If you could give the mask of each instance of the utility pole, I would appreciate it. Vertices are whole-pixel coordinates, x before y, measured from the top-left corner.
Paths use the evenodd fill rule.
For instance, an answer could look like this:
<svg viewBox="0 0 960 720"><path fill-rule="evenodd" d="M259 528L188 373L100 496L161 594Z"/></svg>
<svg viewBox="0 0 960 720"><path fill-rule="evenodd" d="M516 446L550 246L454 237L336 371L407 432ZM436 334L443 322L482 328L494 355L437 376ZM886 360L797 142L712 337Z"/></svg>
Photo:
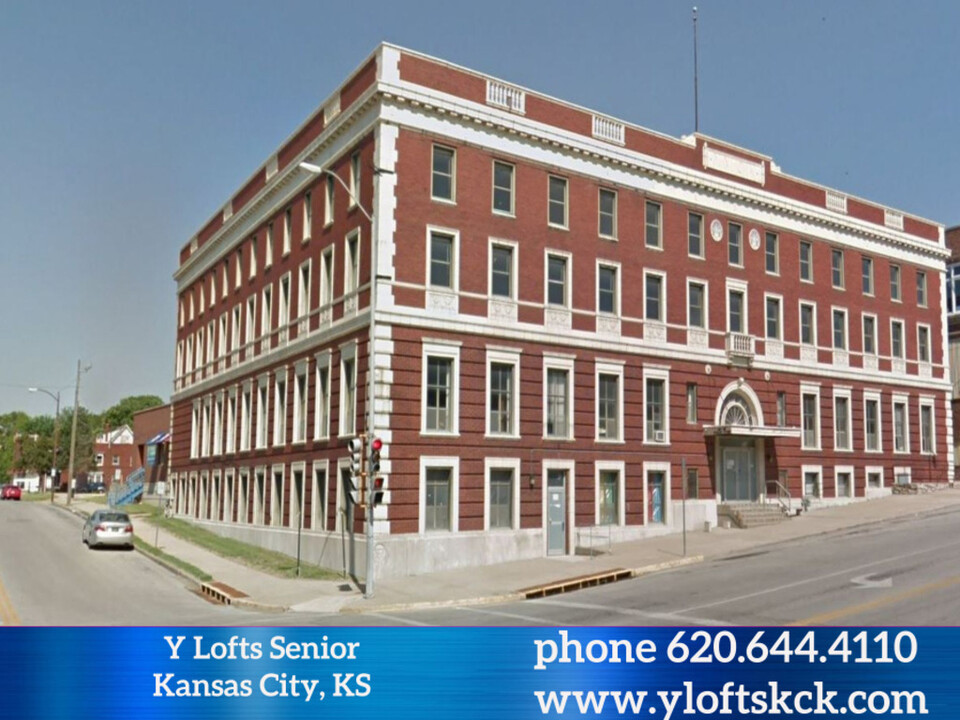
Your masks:
<svg viewBox="0 0 960 720"><path fill-rule="evenodd" d="M67 505L71 504L73 494L73 490L72 486L75 480L74 476L78 414L79 397L81 373L89 370L91 366L81 369L81 360L78 360L73 413L71 439L68 474L69 474L67 493Z"/></svg>
<svg viewBox="0 0 960 720"><path fill-rule="evenodd" d="M60 419L59 415L60 407L60 394L58 390L56 397L56 409L54 433L53 462L51 485L51 503L53 503L55 498L55 489L59 479L59 473L57 468L60 428Z"/></svg>

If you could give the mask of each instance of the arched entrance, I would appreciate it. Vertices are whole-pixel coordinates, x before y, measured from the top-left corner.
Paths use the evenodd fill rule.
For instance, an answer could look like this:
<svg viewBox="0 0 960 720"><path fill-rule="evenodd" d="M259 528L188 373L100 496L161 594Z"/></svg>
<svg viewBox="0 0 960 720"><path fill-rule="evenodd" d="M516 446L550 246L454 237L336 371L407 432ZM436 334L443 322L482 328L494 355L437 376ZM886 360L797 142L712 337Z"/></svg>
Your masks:
<svg viewBox="0 0 960 720"><path fill-rule="evenodd" d="M718 493L723 502L755 502L763 493L763 461L764 439L760 434L764 425L759 399L750 387L741 380L727 386L719 397L715 417L716 456L718 466L716 476Z"/></svg>

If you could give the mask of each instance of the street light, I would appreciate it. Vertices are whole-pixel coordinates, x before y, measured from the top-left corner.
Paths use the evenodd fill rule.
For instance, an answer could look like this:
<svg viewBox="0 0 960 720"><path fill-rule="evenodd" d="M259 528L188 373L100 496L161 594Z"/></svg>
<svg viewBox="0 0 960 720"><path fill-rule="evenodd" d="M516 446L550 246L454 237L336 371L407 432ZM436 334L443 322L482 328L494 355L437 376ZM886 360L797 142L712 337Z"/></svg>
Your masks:
<svg viewBox="0 0 960 720"><path fill-rule="evenodd" d="M34 393L41 392L49 396L55 400L56 406L53 454L53 466L52 470L53 476L51 480L51 502L54 502L55 487L54 480L58 478L57 464L59 440L60 393L58 389L55 394L49 390L37 387L29 387L28 391Z"/></svg>
<svg viewBox="0 0 960 720"><path fill-rule="evenodd" d="M331 176L344 188L354 204L363 214L371 224L371 272L369 350L368 355L368 375L369 381L366 428L366 436L374 437L376 394L376 311L378 268L378 247L376 225L372 216L361 204L359 199L345 181L335 172L325 167L304 161L299 163L299 168L315 174ZM364 599L372 598L374 594L374 502L373 483L367 483L365 500L366 506L366 579L364 589ZM392 170L374 167L373 175L394 174Z"/></svg>

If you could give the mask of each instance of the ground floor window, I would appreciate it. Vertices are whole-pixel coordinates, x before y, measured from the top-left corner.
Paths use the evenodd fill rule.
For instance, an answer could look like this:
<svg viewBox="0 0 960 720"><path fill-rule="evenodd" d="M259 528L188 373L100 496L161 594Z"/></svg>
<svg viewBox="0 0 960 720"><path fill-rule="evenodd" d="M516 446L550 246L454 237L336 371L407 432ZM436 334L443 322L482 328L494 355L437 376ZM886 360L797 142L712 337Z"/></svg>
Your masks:
<svg viewBox="0 0 960 720"><path fill-rule="evenodd" d="M619 524L619 506L620 500L619 495L620 473L615 470L601 470L599 476L599 525L614 525Z"/></svg>
<svg viewBox="0 0 960 720"><path fill-rule="evenodd" d="M803 476L804 482L803 495L807 498L819 498L821 495L821 471L818 469L803 469Z"/></svg>
<svg viewBox="0 0 960 720"><path fill-rule="evenodd" d="M426 472L425 485L425 492L424 523L426 531L449 531L451 527L451 495L452 473L451 468L428 468Z"/></svg>
<svg viewBox="0 0 960 720"><path fill-rule="evenodd" d="M509 529L513 527L513 520L514 470L510 468L491 468L489 479L489 529Z"/></svg>

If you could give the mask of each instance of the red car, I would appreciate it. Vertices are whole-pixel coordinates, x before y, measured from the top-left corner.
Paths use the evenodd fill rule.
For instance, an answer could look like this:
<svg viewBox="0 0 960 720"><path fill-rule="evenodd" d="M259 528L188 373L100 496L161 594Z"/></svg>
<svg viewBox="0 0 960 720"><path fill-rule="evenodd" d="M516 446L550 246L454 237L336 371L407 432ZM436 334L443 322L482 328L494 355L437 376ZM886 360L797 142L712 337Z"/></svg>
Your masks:
<svg viewBox="0 0 960 720"><path fill-rule="evenodd" d="M5 500L21 500L21 489L15 485L4 485L0 491L0 499Z"/></svg>

